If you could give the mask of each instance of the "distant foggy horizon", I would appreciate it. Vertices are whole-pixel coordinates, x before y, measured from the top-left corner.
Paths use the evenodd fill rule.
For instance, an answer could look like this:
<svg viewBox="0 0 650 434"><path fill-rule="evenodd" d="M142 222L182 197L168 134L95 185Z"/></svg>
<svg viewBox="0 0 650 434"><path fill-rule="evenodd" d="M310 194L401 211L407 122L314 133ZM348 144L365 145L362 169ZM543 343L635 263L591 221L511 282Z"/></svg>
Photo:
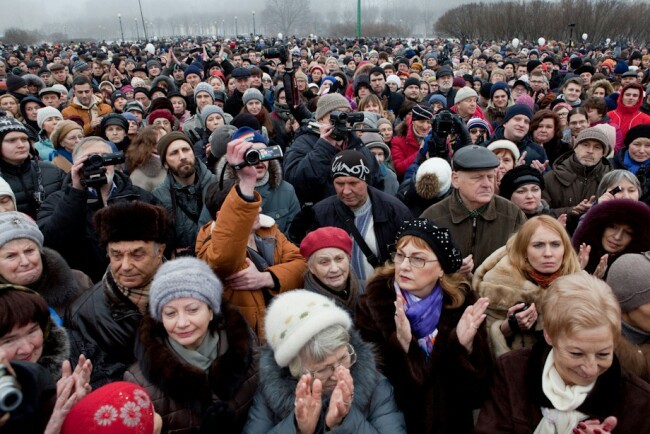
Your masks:
<svg viewBox="0 0 650 434"><path fill-rule="evenodd" d="M115 0L108 2L98 2L94 0L24 0L11 5L9 13L5 12L0 17L0 36L9 28L17 28L28 31L37 30L45 34L62 33L71 38L91 38L111 40L121 39L122 31L126 40L133 40L138 36L143 37L143 27L137 0ZM235 15L239 34L253 33L253 11L255 11L256 31L267 36L274 35L264 17L265 0L238 0L236 8L232 6L232 2L223 0L155 0L142 0L142 9L149 36L167 36L183 30L185 34L194 35L199 34L208 35L231 36L235 34ZM446 10L472 0L459 0L442 4L425 0L362 0L362 23L381 21L404 27L411 33L427 34L431 32L436 19ZM317 27L312 31L323 30L325 26L318 27L319 23L349 22L356 19L356 2L349 0L334 0L327 3L327 10L321 7L322 3L312 1L312 17ZM121 14L122 30L119 21L118 14Z"/></svg>

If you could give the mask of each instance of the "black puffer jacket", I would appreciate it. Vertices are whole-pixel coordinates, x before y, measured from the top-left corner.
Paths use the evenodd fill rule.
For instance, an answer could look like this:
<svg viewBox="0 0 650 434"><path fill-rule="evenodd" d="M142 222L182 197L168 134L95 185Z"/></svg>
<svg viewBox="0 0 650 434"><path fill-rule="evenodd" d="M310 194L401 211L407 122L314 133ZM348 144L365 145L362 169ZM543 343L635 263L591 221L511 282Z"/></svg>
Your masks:
<svg viewBox="0 0 650 434"><path fill-rule="evenodd" d="M61 189L65 173L49 162L37 161L28 159L18 166L8 163L0 158L0 176L5 179L10 186L15 195L18 211L27 214L36 220L38 209L41 204L35 199L35 193L39 191L39 184L43 189L43 193L41 198L43 201L48 197Z"/></svg>
<svg viewBox="0 0 650 434"><path fill-rule="evenodd" d="M93 224L93 216L102 206L101 201L89 194L87 190L78 190L72 187L70 175L67 175L64 189L49 196L40 209L37 222L45 238L45 245L59 252L71 267L86 272L94 282L100 281L108 265L108 261L105 248L99 244ZM137 200L156 205L160 204L152 194L132 184L128 176L116 170L113 180L116 188L108 199L108 205Z"/></svg>
<svg viewBox="0 0 650 434"><path fill-rule="evenodd" d="M331 174L331 167L334 157L340 151L316 133L303 127L286 153L283 161L284 179L293 185L301 205L308 204L314 204L325 198L335 194ZM358 137L350 135L349 141L345 149L356 150L364 154L370 165L371 176L369 184L383 191L383 181L379 165L370 151L366 148Z"/></svg>
<svg viewBox="0 0 650 434"><path fill-rule="evenodd" d="M63 323L69 331L71 350L71 361L76 362L81 354L92 361L93 365L91 380L91 385L94 389L110 382L121 380L125 371L135 360L133 351L137 330L143 316L134 303L118 290L115 283L110 275L86 292L72 304Z"/></svg>
<svg viewBox="0 0 650 434"><path fill-rule="evenodd" d="M411 213L406 206L397 199L372 187L367 187L372 206L372 213L374 225L374 232L378 248L378 259L382 263L389 259L389 246L394 243L397 231L404 221L412 219ZM313 219L312 230L328 226L333 226L348 231L345 222L340 219L339 214L354 223L354 215L351 209L343 204L337 196L332 196L320 202L313 207ZM299 213L296 219L300 216L305 214Z"/></svg>

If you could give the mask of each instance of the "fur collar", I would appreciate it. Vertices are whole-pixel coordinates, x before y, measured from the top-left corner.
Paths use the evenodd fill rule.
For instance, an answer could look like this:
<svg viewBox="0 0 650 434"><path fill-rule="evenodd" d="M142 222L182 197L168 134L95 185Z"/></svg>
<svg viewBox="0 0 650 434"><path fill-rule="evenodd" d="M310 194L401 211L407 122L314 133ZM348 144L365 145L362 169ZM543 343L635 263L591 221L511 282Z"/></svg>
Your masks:
<svg viewBox="0 0 650 434"><path fill-rule="evenodd" d="M59 379L61 375L61 366L64 361L69 359L70 355L70 342L67 333L65 329L52 323L49 333L43 344L43 352L37 363L46 368L52 375L55 380Z"/></svg>
<svg viewBox="0 0 650 434"><path fill-rule="evenodd" d="M490 301L490 308L505 311L518 302L523 301L527 303L537 302L541 297L543 289L534 283L522 277L519 272L515 272L507 254L506 246L503 246L490 255L478 268L475 273L473 279L473 287L477 292L479 297L488 297Z"/></svg>
<svg viewBox="0 0 650 434"><path fill-rule="evenodd" d="M31 288L40 293L51 307L56 308L63 308L68 306L72 301L78 297L85 288L79 288L78 284L72 270L61 255L54 250L45 247L41 255L43 264L43 272L41 277Z"/></svg>
<svg viewBox="0 0 650 434"><path fill-rule="evenodd" d="M282 182L282 168L280 162L277 160L270 160L268 169L269 177L268 185L273 189L277 188ZM215 179L221 179L221 175L224 169L226 170L224 177L224 179L235 179L236 177L234 170L227 163L225 155L215 164Z"/></svg>
<svg viewBox="0 0 650 434"><path fill-rule="evenodd" d="M295 410L295 391L298 380L290 375L289 368L280 368L275 361L272 349L267 345L261 349L259 376L260 380L258 389L276 420L284 419ZM374 390L380 378L379 370L377 370L372 345L364 342L356 331L352 330L350 334L351 342L357 354L357 362L352 367L351 372L354 383L354 399L353 403L363 414L367 414ZM323 406L323 411L327 411L327 406Z"/></svg>
<svg viewBox="0 0 650 434"><path fill-rule="evenodd" d="M148 315L142 321L135 351L139 365L145 378L157 387L168 397L191 408L200 415L213 401L214 394L223 402L232 399L245 379L250 366L254 362L256 346L255 340L245 320L236 308L226 302L222 303L222 325L219 329L225 329L228 350L215 360L207 373L182 361L165 342L167 334L161 324L157 323Z"/></svg>

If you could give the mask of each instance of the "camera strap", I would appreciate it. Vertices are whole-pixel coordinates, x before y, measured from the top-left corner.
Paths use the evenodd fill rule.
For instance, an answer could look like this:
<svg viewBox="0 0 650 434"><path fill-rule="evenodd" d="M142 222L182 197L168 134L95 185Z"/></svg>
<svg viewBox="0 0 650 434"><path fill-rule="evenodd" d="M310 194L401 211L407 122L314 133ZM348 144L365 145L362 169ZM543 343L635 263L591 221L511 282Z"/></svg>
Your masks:
<svg viewBox="0 0 650 434"><path fill-rule="evenodd" d="M347 232L351 234L371 266L375 268L381 265L381 261L372 251L365 241L363 237L354 223L354 217L346 216L341 208L342 207L338 204L334 207L338 217L342 222Z"/></svg>

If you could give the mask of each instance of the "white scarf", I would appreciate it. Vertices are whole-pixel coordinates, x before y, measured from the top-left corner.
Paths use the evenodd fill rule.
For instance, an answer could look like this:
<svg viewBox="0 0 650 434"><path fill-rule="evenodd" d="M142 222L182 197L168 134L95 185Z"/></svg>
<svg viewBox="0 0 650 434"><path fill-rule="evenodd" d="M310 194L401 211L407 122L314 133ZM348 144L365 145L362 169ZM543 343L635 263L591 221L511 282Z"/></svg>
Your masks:
<svg viewBox="0 0 650 434"><path fill-rule="evenodd" d="M570 386L566 385L555 367L553 360L553 349L551 349L545 363L542 375L542 388L544 393L552 404L554 408L541 408L543 418L535 429L534 434L560 434L571 433L574 428L576 428L579 422L587 418L587 415L575 410L583 403L587 396L594 386L595 382L587 386Z"/></svg>

